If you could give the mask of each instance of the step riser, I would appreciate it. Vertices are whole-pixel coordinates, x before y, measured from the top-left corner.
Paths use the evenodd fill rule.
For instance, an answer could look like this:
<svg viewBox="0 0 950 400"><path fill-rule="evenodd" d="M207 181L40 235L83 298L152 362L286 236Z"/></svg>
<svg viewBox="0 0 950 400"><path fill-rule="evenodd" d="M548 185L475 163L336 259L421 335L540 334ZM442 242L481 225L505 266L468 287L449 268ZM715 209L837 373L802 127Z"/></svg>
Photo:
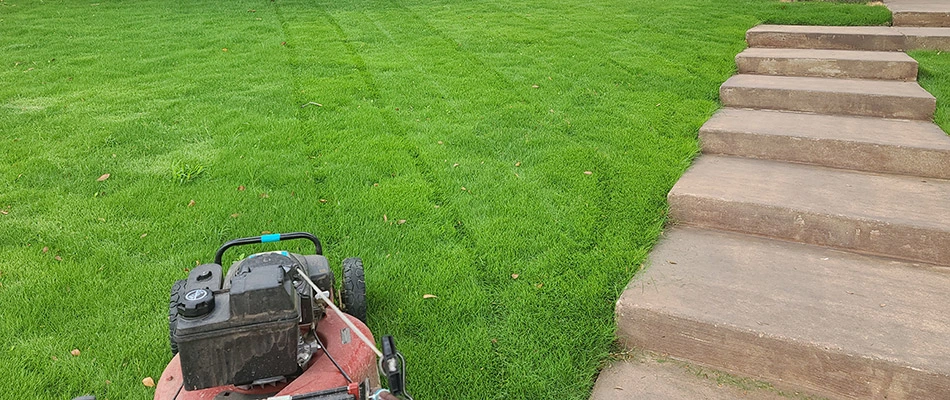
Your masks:
<svg viewBox="0 0 950 400"><path fill-rule="evenodd" d="M892 19L894 26L923 27L950 27L950 13L944 13L912 12L894 12Z"/></svg>
<svg viewBox="0 0 950 400"><path fill-rule="evenodd" d="M801 163L870 172L908 175L931 178L950 179L950 150L943 151L838 140L755 134L743 132L734 132L702 128L699 133L703 152L707 154L718 154L751 158Z"/></svg>
<svg viewBox="0 0 950 400"><path fill-rule="evenodd" d="M760 25L747 31L746 36L749 47L810 49L885 51L901 51L923 49L950 51L950 28L917 27L825 27L774 25Z"/></svg>
<svg viewBox="0 0 950 400"><path fill-rule="evenodd" d="M745 233L809 244L833 247L873 255L878 255L941 265L950 266L950 231L929 229L911 225L814 213L778 206L750 203L733 202L719 199L677 194L675 186L668 196L671 217L674 222L693 226Z"/></svg>
<svg viewBox="0 0 950 400"><path fill-rule="evenodd" d="M875 79L912 81L916 80L918 69L917 62L889 62L850 60L835 60L753 57L739 55L736 59L739 73L784 76L819 77L865 79Z"/></svg>
<svg viewBox="0 0 950 400"><path fill-rule="evenodd" d="M905 36L895 33L887 35L855 34L840 35L836 34L812 33L757 32L748 32L746 36L749 47L785 48L806 49L855 50L874 51L902 51L908 49Z"/></svg>
<svg viewBox="0 0 950 400"><path fill-rule="evenodd" d="M770 381L777 386L800 390L834 398L861 399L885 399L892 400L938 398L942 394L950 393L950 377L921 371L903 366L841 353L821 346L765 336L719 324L713 325L660 314L637 307L636 302L626 291L617 304L618 337L627 348L640 348L739 374Z"/></svg>
<svg viewBox="0 0 950 400"><path fill-rule="evenodd" d="M723 86L720 90L720 97L723 104L728 107L783 110L810 112L826 114L855 115L889 118L928 120L932 119L936 105L935 100L931 98L870 95L861 95L849 93L824 92L746 87L729 87Z"/></svg>

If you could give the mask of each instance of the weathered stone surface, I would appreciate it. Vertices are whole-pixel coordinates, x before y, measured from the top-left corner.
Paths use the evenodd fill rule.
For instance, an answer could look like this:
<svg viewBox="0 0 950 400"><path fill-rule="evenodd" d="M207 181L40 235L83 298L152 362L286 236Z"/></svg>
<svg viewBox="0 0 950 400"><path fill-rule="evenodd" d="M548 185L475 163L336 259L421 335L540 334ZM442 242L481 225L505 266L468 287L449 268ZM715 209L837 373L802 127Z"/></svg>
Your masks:
<svg viewBox="0 0 950 400"><path fill-rule="evenodd" d="M628 400L633 399L666 400L701 399L710 400L734 400L738 399L757 400L788 400L788 398L764 389L751 389L747 390L732 386L718 384L713 380L694 374L675 362L660 363L652 358L638 357L638 358L614 363L602 371L594 387L591 400Z"/></svg>
<svg viewBox="0 0 950 400"><path fill-rule="evenodd" d="M796 48L805 49L867 50L872 51L901 51L905 50L904 36L895 29L890 27L845 27L823 26L771 25L760 25L747 30L746 38L750 47Z"/></svg>
<svg viewBox="0 0 950 400"><path fill-rule="evenodd" d="M738 158L705 155L700 157L674 186L669 195L670 216L676 223L741 232L898 258L950 266L950 181L903 176L874 174L798 164Z"/></svg>
<svg viewBox="0 0 950 400"><path fill-rule="evenodd" d="M905 46L907 50L920 49L924 49L946 51L950 51L950 28L904 27L899 27L900 32L905 36Z"/></svg>
<svg viewBox="0 0 950 400"><path fill-rule="evenodd" d="M936 106L935 98L915 82L801 77L769 76L763 75L734 75L720 87L720 97L723 105L730 107L799 111L829 114L860 115L877 117L928 120L932 119Z"/></svg>
<svg viewBox="0 0 950 400"><path fill-rule="evenodd" d="M903 52L884 52L832 50L754 48L749 48L735 57L739 73L746 74L816 77L895 80L912 81L917 79L918 62Z"/></svg>
<svg viewBox="0 0 950 400"><path fill-rule="evenodd" d="M918 265L806 245L714 231L680 227L669 230L651 254L648 268L631 282L617 302L618 335L625 344L771 382L778 387L789 387L828 397L850 399L950 399L950 316L945 307L950 300L950 270L944 267Z"/></svg>
<svg viewBox="0 0 950 400"><path fill-rule="evenodd" d="M894 26L938 27L950 27L950 3L945 0L887 0L886 5L893 13L892 21Z"/></svg>
<svg viewBox="0 0 950 400"><path fill-rule="evenodd" d="M873 172L900 174L932 178L950 179L950 137L932 122L851 116L839 116L792 112L727 108L719 111L700 129L699 135L704 153L794 162Z"/></svg>
<svg viewBox="0 0 950 400"><path fill-rule="evenodd" d="M931 27L854 27L777 25L759 25L747 31L746 38L750 47L853 50L884 51L903 51L917 49L928 49L950 51L950 28Z"/></svg>

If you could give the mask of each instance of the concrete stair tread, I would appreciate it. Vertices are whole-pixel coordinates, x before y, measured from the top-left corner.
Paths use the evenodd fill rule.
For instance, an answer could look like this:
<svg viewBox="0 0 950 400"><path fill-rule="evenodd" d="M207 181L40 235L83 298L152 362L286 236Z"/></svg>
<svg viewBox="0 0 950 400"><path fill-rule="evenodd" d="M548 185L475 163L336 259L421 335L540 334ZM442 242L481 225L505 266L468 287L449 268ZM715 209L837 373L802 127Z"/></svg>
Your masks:
<svg viewBox="0 0 950 400"><path fill-rule="evenodd" d="M755 74L846 78L903 80L907 81L916 80L918 67L916 61L905 53L897 52L842 50L791 49L778 48L751 47L736 56L739 74Z"/></svg>
<svg viewBox="0 0 950 400"><path fill-rule="evenodd" d="M697 159L671 190L671 196L705 197L741 203L753 203L788 207L805 212L843 216L859 219L881 221L891 224L910 224L942 231L950 231L950 181L906 176L877 174L763 160L705 155Z"/></svg>
<svg viewBox="0 0 950 400"><path fill-rule="evenodd" d="M833 114L860 115L877 117L928 120L932 119L936 106L935 98L915 82L859 79L851 79L740 74L730 77L720 88L720 99L726 107L772 109Z"/></svg>
<svg viewBox="0 0 950 400"><path fill-rule="evenodd" d="M594 387L591 400L617 400L640 399L663 400L699 399L714 400L734 400L738 399L759 400L785 400L789 398L765 389L744 389L728 385L722 385L711 379L698 376L676 361L659 362L652 358L642 356L637 358L615 362L602 371Z"/></svg>
<svg viewBox="0 0 950 400"><path fill-rule="evenodd" d="M883 145L909 147L939 150L950 150L950 137L932 122L913 120L891 119L857 116L830 115L773 110L764 110L725 108L715 114L701 129L711 131L719 131L742 132L769 135L792 136L802 138L868 142Z"/></svg>
<svg viewBox="0 0 950 400"><path fill-rule="evenodd" d="M886 393L879 398L932 398L934 386L950 391L950 318L945 306L950 300L950 269L861 255L814 246L710 230L679 227L669 230L651 252L649 267L629 284L617 304L619 334L629 346L642 346L653 351L768 380L777 385L792 384L818 394L857 393L856 398L870 398L872 393ZM901 397L891 390L914 396Z"/></svg>
<svg viewBox="0 0 950 400"><path fill-rule="evenodd" d="M906 12L910 11L919 12L950 12L950 3L945 0L887 0L886 2L887 8L894 12Z"/></svg>
<svg viewBox="0 0 950 400"><path fill-rule="evenodd" d="M912 57L902 52L880 51L845 50L813 49L777 48L754 47L750 47L741 52L738 56L772 57L775 58L802 58L829 59L863 61L898 62L916 62Z"/></svg>
<svg viewBox="0 0 950 400"><path fill-rule="evenodd" d="M892 12L894 26L922 26L945 27L950 26L950 3L944 0L889 0L885 2L887 6Z"/></svg>
<svg viewBox="0 0 950 400"><path fill-rule="evenodd" d="M823 49L865 50L884 51L900 51L916 49L950 50L950 27L927 27L847 26L759 25L747 31L746 38L750 47L810 48Z"/></svg>
<svg viewBox="0 0 950 400"><path fill-rule="evenodd" d="M950 137L933 123L925 121L890 119L856 116L844 116L769 110L726 108L718 112L701 127L699 134L705 153L794 162L865 171L950 179Z"/></svg>
<svg viewBox="0 0 950 400"><path fill-rule="evenodd" d="M770 32L810 33L835 34L856 34L879 35L900 35L899 30L893 27L883 26L822 26L800 25L784 25L760 24L748 30L749 33Z"/></svg>
<svg viewBox="0 0 950 400"><path fill-rule="evenodd" d="M684 224L740 232L864 253L950 266L950 200L950 181L938 179L868 173L808 165L762 160L705 155L698 159L674 186L668 196L671 220Z"/></svg>
<svg viewBox="0 0 950 400"><path fill-rule="evenodd" d="M885 97L910 97L930 99L935 99L932 95L915 82L888 81L859 79L848 79L809 77L772 76L762 75L739 74L731 77L724 83L722 87L732 87L743 86L767 89L795 90L816 92L864 94Z"/></svg>

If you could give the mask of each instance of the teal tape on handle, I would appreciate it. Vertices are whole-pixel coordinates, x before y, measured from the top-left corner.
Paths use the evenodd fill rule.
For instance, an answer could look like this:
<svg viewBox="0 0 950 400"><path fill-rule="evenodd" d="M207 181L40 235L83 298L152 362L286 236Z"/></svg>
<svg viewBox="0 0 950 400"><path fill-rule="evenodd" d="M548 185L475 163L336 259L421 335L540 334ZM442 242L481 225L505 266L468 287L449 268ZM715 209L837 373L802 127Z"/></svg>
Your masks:
<svg viewBox="0 0 950 400"><path fill-rule="evenodd" d="M265 235L261 235L261 243L265 243L276 242L280 240L280 234L269 234Z"/></svg>

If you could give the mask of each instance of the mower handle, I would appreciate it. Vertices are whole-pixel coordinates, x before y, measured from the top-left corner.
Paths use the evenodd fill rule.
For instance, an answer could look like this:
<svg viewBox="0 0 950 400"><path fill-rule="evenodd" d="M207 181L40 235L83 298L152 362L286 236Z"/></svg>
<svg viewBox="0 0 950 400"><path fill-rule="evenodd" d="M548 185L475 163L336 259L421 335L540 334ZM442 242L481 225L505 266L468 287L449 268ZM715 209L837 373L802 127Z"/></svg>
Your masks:
<svg viewBox="0 0 950 400"><path fill-rule="evenodd" d="M221 265L223 256L226 250L232 247L244 245L275 242L294 239L306 239L312 242L315 246L315 251L317 255L322 255L322 247L319 239L310 233L304 232L291 232L293 233L275 234L268 234L259 236L235 239L229 241L222 245L216 252L214 262L216 264Z"/></svg>

